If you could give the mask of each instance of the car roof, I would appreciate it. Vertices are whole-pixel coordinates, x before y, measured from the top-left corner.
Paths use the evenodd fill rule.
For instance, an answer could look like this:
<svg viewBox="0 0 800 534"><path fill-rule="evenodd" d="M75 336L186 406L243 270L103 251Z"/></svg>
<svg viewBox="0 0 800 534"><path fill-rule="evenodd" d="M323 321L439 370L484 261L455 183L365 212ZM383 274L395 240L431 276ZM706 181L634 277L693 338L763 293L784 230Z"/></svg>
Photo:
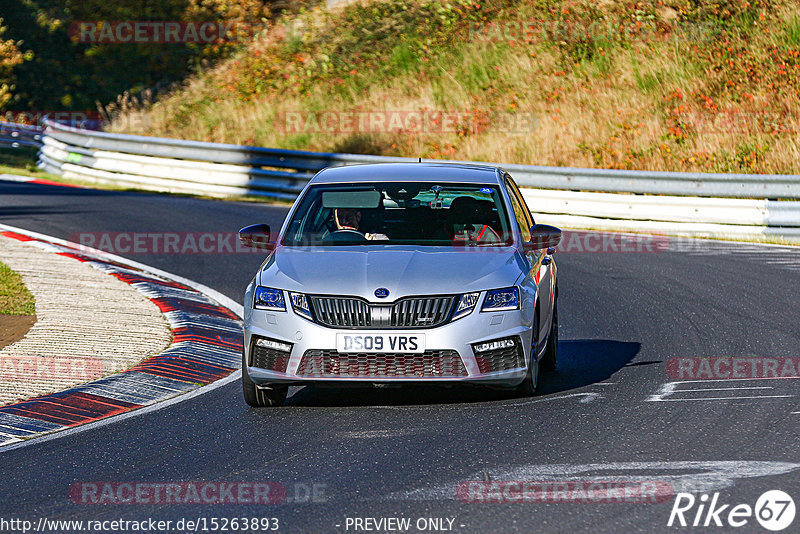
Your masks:
<svg viewBox="0 0 800 534"><path fill-rule="evenodd" d="M309 184L332 183L377 182L438 182L490 184L500 184L500 168L491 166L479 165L439 163L409 163L394 163L360 164L326 168L315 175Z"/></svg>

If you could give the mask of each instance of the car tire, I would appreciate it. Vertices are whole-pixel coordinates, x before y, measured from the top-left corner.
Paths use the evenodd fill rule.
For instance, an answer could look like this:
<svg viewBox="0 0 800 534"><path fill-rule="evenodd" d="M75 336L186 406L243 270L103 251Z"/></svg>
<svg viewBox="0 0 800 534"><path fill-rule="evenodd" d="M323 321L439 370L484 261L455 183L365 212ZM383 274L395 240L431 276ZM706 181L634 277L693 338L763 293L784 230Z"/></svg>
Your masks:
<svg viewBox="0 0 800 534"><path fill-rule="evenodd" d="M526 376L522 383L517 387L516 391L520 396L529 397L534 395L538 384L540 365L536 357L537 335L539 323L538 316L538 308L534 315L533 338L530 360Z"/></svg>
<svg viewBox="0 0 800 534"><path fill-rule="evenodd" d="M544 372L551 372L556 370L558 353L558 308L557 303L558 301L557 296L554 301L551 327L544 355L541 361L541 370Z"/></svg>
<svg viewBox="0 0 800 534"><path fill-rule="evenodd" d="M250 407L273 407L282 405L286 400L288 392L288 386L280 386L276 385L266 386L256 386L249 377L246 367L243 361L242 376L242 383L244 400Z"/></svg>

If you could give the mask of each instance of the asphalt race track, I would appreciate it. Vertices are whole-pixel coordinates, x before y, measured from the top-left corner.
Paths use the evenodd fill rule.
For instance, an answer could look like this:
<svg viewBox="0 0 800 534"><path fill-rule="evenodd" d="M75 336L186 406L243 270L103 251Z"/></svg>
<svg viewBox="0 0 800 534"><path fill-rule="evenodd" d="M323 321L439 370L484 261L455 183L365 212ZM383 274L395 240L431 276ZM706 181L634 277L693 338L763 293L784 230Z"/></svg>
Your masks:
<svg viewBox="0 0 800 534"><path fill-rule="evenodd" d="M456 488L465 481L568 480L573 477L664 482L677 491L719 492L719 503L753 505L765 490L781 489L800 498L800 395L794 379L671 382L666 362L675 357L797 357L800 344L798 289L800 285L800 253L785 249L700 241L695 248L648 253L558 253L561 337L558 372L542 376L538 396L525 400L485 389L374 389L292 388L286 406L276 409L250 409L244 404L238 381L167 408L65 437L0 453L0 517L64 519L278 517L282 532L356 532L347 517L449 518L454 532L666 532L674 497L659 503L582 502L474 503L456 499ZM286 207L134 193L119 193L0 181L0 222L70 240L81 232L233 232L246 225L264 221L277 230L285 215ZM285 502L269 505L94 505L73 503L68 492L74 483L89 482L275 481L288 488ZM238 301L263 257L241 254L120 254L205 284ZM305 499L305 490L315 484L325 498ZM753 518L738 532L765 532ZM731 531L728 525L710 531Z"/></svg>

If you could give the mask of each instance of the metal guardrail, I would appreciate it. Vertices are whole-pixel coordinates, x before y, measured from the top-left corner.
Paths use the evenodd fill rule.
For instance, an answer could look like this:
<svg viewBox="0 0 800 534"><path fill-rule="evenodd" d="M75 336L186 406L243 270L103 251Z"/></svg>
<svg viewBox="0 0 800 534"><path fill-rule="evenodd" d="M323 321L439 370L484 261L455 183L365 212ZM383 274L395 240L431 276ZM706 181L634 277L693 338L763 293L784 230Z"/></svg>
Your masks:
<svg viewBox="0 0 800 534"><path fill-rule="evenodd" d="M21 147L40 147L42 144L42 136L44 128L40 127L0 121L0 146L16 148Z"/></svg>
<svg viewBox="0 0 800 534"><path fill-rule="evenodd" d="M773 175L682 173L566 168L509 164L500 164L515 177L538 220L576 227L642 229L672 233L706 233L731 236L774 235L800 240L800 179L799 175ZM417 159L349 154L309 152L108 133L79 129L47 120L40 155L40 167L50 172L82 180L163 191L212 195L250 195L292 199L315 173L325 167L365 163L413 162Z"/></svg>

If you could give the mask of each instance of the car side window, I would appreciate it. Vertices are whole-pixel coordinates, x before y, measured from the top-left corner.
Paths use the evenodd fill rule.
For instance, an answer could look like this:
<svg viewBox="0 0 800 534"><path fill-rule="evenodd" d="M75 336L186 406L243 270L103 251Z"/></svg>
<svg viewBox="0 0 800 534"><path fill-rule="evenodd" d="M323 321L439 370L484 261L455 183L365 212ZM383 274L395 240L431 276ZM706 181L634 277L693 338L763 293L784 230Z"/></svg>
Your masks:
<svg viewBox="0 0 800 534"><path fill-rule="evenodd" d="M518 190L513 182L507 174L506 177L506 187L508 191L515 217L519 225L522 238L526 242L531 240L530 228L533 223L528 209L520 195Z"/></svg>

